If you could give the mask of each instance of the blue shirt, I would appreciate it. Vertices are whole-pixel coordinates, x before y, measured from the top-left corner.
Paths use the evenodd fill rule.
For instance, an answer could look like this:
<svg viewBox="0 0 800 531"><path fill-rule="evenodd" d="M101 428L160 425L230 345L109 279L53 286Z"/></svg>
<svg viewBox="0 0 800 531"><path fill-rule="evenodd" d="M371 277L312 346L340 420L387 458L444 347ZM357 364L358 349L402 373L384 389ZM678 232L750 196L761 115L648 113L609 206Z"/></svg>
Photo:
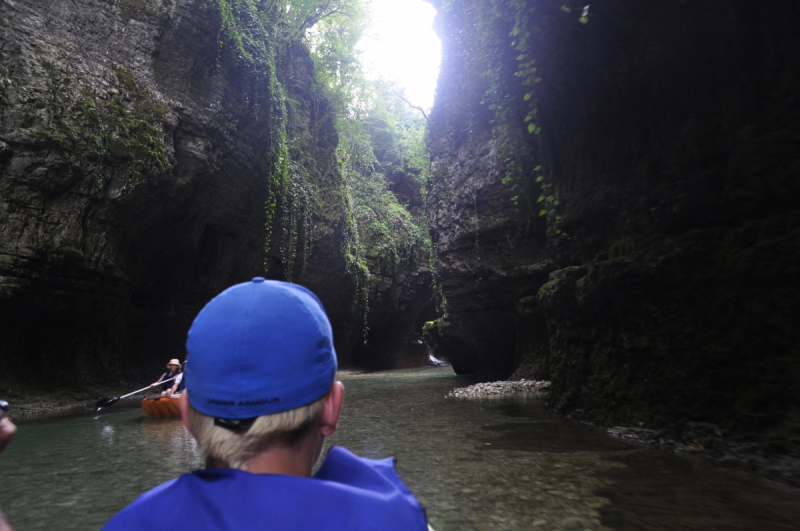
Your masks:
<svg viewBox="0 0 800 531"><path fill-rule="evenodd" d="M402 482L394 467L394 458L374 460L359 457L342 447L332 447L315 477L309 478L271 474L256 474L234 469L213 469L196 471L167 482L143 494L109 521L102 531L165 529L183 529L192 531L217 530L245 531L250 530L298 531L311 530L346 531L426 531L427 525L423 508Z"/></svg>

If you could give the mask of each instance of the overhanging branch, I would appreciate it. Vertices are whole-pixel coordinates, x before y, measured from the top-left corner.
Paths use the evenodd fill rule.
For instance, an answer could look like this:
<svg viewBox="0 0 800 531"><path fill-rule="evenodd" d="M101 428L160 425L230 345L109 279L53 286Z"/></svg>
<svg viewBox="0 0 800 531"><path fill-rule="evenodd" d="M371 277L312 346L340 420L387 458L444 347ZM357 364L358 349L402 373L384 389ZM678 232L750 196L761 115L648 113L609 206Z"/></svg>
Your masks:
<svg viewBox="0 0 800 531"><path fill-rule="evenodd" d="M426 121L428 121L428 117L425 111L420 107L414 105L406 99L400 95L392 88L390 88L390 89L394 95L403 101L412 108L417 110L422 113L422 114Z"/></svg>

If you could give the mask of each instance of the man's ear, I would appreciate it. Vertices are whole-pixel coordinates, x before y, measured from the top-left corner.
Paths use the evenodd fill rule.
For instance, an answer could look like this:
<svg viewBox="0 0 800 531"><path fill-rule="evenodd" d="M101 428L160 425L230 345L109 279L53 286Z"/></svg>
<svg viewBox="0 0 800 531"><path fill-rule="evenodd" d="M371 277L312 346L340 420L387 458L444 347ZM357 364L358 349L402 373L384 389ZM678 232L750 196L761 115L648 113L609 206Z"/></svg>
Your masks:
<svg viewBox="0 0 800 531"><path fill-rule="evenodd" d="M322 413L320 419L320 425L322 436L329 437L334 434L337 428L343 402L344 387L341 381L336 381L327 395L326 395Z"/></svg>
<svg viewBox="0 0 800 531"><path fill-rule="evenodd" d="M188 390L184 389L179 399L179 408L181 415L182 420L185 427L190 434L194 435L190 427L189 418L189 409L190 405L188 399Z"/></svg>

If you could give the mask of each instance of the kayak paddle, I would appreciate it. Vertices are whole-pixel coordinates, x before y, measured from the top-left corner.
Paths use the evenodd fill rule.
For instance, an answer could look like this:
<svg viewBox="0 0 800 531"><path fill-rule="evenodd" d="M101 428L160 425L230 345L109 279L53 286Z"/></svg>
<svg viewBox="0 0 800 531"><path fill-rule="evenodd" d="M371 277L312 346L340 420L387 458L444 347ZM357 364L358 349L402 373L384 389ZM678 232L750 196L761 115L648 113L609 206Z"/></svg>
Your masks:
<svg viewBox="0 0 800 531"><path fill-rule="evenodd" d="M105 407L109 407L114 404L120 400L132 395L146 390L151 388L151 385L141 389L130 393L120 397L115 397L102 399L96 402L96 406L98 407L98 411ZM173 377L158 383L165 383L175 379Z"/></svg>

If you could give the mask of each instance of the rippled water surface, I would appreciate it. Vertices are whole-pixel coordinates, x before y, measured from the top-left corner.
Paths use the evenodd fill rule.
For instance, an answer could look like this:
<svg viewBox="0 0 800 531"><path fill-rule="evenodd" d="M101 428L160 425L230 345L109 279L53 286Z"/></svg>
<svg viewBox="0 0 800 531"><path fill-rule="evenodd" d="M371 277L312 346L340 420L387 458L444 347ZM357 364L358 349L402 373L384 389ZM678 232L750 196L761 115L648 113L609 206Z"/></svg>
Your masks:
<svg viewBox="0 0 800 531"><path fill-rule="evenodd" d="M448 367L354 376L345 379L345 408L338 432L330 441L368 457L397 456L400 474L427 509L430 522L437 531L481 529L642 529L797 530L800 526L800 491L708 465L704 460L628 445L607 436L602 430L552 416L543 410L543 400L535 397L476 401L445 399L448 390L474 382L454 375ZM0 503L16 531L97 529L144 490L202 465L193 443L178 419L149 419L140 409L114 407L97 414L21 424L18 436L0 460Z"/></svg>

